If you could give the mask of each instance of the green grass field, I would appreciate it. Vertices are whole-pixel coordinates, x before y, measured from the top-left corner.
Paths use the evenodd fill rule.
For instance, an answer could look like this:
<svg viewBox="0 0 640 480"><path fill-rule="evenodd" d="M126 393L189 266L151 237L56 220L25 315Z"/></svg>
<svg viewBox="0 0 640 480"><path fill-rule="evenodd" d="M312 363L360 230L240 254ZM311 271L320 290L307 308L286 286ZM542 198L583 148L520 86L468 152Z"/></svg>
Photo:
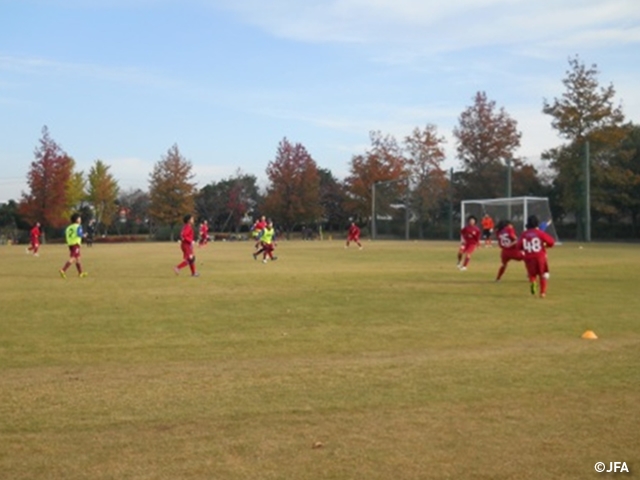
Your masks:
<svg viewBox="0 0 640 480"><path fill-rule="evenodd" d="M39 259L24 254L24 246L0 246L0 478L6 479L178 479L315 480L322 479L599 479L594 463L625 461L633 477L640 475L640 245L562 245L550 251L551 280L547 299L532 298L522 264L511 264L501 284L492 282L499 265L497 248L478 250L466 272L455 269L456 242L365 242L364 250L344 249L342 241L280 242L277 261L265 265L251 258L251 243L215 243L197 251L200 278L172 274L181 252L175 243L83 246L83 263L90 277L61 279L57 272L67 257L65 246L44 246ZM597 332L598 341L579 338L587 328Z"/></svg>

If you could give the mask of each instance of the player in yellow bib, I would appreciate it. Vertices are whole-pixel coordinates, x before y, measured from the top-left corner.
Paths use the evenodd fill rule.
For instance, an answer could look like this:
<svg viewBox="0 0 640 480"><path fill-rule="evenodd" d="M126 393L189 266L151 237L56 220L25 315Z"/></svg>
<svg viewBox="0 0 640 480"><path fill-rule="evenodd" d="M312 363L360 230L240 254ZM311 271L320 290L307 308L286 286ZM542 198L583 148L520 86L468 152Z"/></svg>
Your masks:
<svg viewBox="0 0 640 480"><path fill-rule="evenodd" d="M267 263L267 258L273 260L277 260L277 257L273 255L273 253L276 243L275 244L276 235L272 220L269 220L266 225L259 235L261 248L253 254L254 261L261 252L263 255L263 263Z"/></svg>
<svg viewBox="0 0 640 480"><path fill-rule="evenodd" d="M65 230L65 238L70 254L69 258L63 267L59 272L62 278L66 278L66 270L75 262L79 277L83 278L87 276L87 273L82 270L80 248L84 234L81 223L81 215L75 212L71 217L71 223Z"/></svg>

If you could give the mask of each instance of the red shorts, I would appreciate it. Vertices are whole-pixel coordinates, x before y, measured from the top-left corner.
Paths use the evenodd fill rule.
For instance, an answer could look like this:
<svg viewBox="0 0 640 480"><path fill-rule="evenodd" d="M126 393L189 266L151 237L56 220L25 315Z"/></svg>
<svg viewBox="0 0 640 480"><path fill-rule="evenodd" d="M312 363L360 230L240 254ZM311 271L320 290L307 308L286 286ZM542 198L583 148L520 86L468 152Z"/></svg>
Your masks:
<svg viewBox="0 0 640 480"><path fill-rule="evenodd" d="M273 243L269 243L261 242L262 249L263 249L265 253L268 253L273 252L274 248L274 247Z"/></svg>
<svg viewBox="0 0 640 480"><path fill-rule="evenodd" d="M359 240L359 235L353 236L349 235L348 237L348 241L351 242L358 242Z"/></svg>
<svg viewBox="0 0 640 480"><path fill-rule="evenodd" d="M462 244L460 247L459 252L462 253L466 253L467 255L471 255L475 250L477 246L477 244L473 243L475 244Z"/></svg>
<svg viewBox="0 0 640 480"><path fill-rule="evenodd" d="M183 253L183 256L184 260L189 260L192 256L193 258L193 245L190 243L182 242L181 245L181 249Z"/></svg>
<svg viewBox="0 0 640 480"><path fill-rule="evenodd" d="M527 271L530 278L534 278L538 276L541 276L549 271L548 266L547 260L546 256L542 256L538 257L535 257L524 260Z"/></svg>
<svg viewBox="0 0 640 480"><path fill-rule="evenodd" d="M521 250L515 249L502 249L501 254L501 260L503 264L507 263L511 260L518 261L522 261L524 258L524 254Z"/></svg>
<svg viewBox="0 0 640 480"><path fill-rule="evenodd" d="M80 245L71 245L69 246L70 258L80 258Z"/></svg>

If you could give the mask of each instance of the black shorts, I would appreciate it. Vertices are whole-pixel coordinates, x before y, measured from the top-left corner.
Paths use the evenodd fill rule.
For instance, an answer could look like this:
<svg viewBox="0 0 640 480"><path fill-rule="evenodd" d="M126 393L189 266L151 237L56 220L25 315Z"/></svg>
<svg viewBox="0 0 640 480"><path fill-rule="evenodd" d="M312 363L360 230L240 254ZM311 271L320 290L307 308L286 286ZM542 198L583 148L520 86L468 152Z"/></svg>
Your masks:
<svg viewBox="0 0 640 480"><path fill-rule="evenodd" d="M483 230L482 233L482 238L487 239L491 237L492 230Z"/></svg>

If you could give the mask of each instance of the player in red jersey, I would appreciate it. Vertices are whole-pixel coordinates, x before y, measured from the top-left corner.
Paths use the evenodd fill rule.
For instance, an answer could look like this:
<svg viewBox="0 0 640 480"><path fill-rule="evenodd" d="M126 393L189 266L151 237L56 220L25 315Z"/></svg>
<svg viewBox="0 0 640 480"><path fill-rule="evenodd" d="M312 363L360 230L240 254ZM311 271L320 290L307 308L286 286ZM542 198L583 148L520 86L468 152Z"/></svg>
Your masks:
<svg viewBox="0 0 640 480"><path fill-rule="evenodd" d="M252 227L252 231L251 235L256 242L254 248L258 248L261 243L260 237L263 231L267 225L267 221L265 216L263 215L260 219L256 220L256 221Z"/></svg>
<svg viewBox="0 0 640 480"><path fill-rule="evenodd" d="M476 226L477 220L475 216L472 215L467 218L467 225L460 230L461 240L461 245L458 251L458 260L457 267L462 271L466 270L472 254L476 248L480 244L481 230ZM462 263L463 255L464 257L464 262Z"/></svg>
<svg viewBox="0 0 640 480"><path fill-rule="evenodd" d="M30 246L26 250L26 254L32 253L35 257L39 256L38 252L40 244L40 238L41 232L40 227L40 223L36 222L30 231Z"/></svg>
<svg viewBox="0 0 640 480"><path fill-rule="evenodd" d="M194 228L193 230L194 218L191 214L186 214L183 219L184 224L180 234L180 244L183 255L183 261L174 268L174 272L178 275L180 270L188 265L191 271L191 277L197 277L200 275L196 272L195 261L195 257L193 249L194 241Z"/></svg>
<svg viewBox="0 0 640 480"><path fill-rule="evenodd" d="M526 229L521 235L516 246L524 252L524 259L530 283L530 290L532 295L536 295L536 280L538 279L539 284L540 298L546 297L547 284L549 273L547 258L546 249L554 246L555 242L554 238L539 228L539 220L535 215L531 215L527 220Z"/></svg>
<svg viewBox="0 0 640 480"><path fill-rule="evenodd" d="M352 222L348 230L346 243L345 248L349 247L350 242L355 242L359 247L362 251L362 245L359 240L361 232L360 228L353 222Z"/></svg>
<svg viewBox="0 0 640 480"><path fill-rule="evenodd" d="M205 246L208 243L209 237L208 231L209 232L208 224L207 220L204 220L201 224L199 230L199 247Z"/></svg>
<svg viewBox="0 0 640 480"><path fill-rule="evenodd" d="M504 220L499 222L496 228L497 232L496 234L499 246L501 249L501 265L497 274L496 281L500 281L502 276L506 270L508 262L512 260L517 261L522 261L524 258L524 253L517 247L518 239L514 228L510 220Z"/></svg>

